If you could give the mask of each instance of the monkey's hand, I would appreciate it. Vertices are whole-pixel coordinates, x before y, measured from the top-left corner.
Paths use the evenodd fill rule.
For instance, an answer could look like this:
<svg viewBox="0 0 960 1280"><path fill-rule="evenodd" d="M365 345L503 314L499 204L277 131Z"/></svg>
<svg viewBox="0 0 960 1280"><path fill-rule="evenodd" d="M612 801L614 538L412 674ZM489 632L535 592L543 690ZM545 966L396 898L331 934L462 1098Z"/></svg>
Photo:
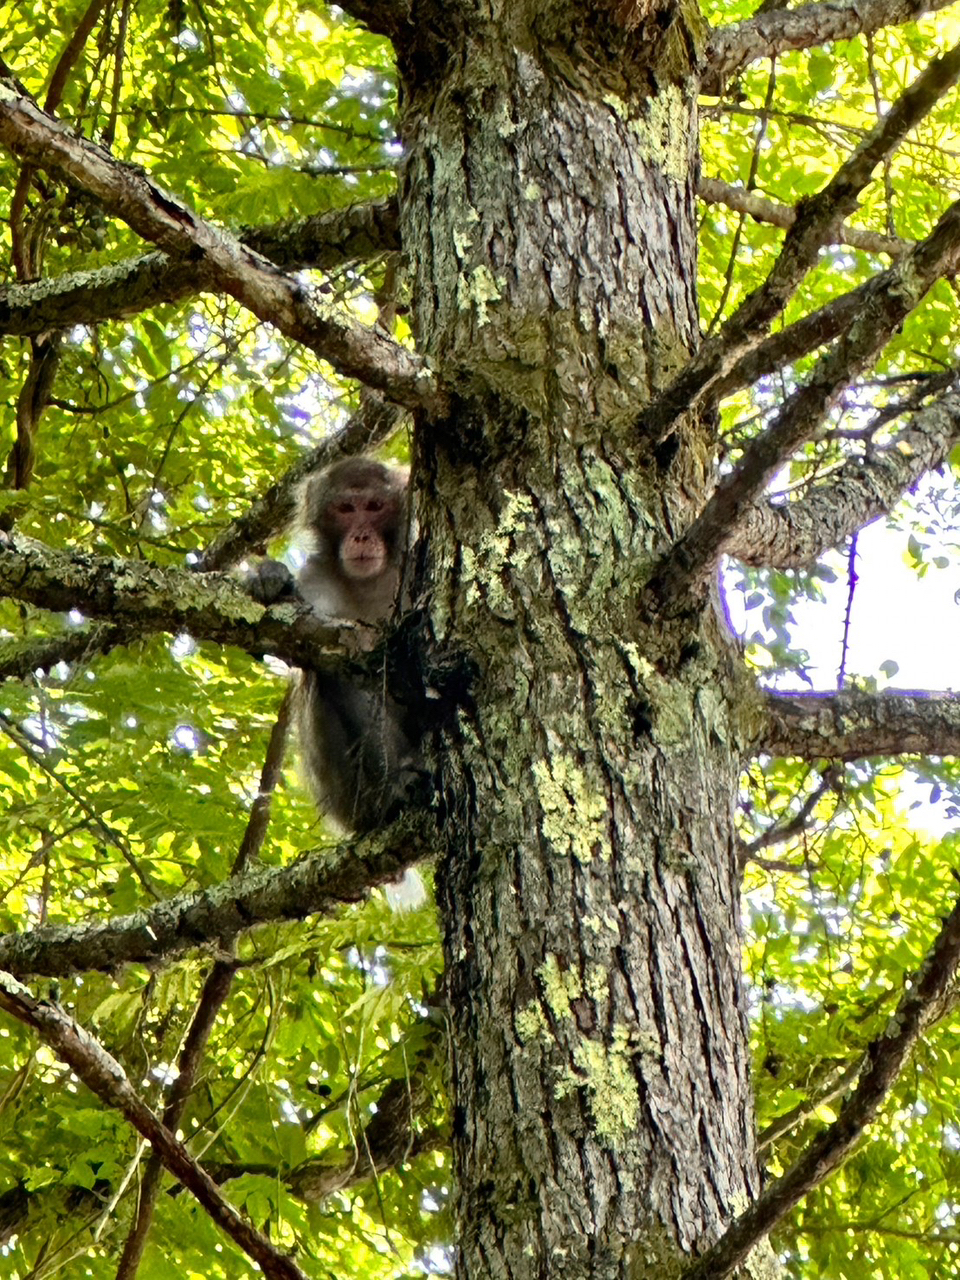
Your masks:
<svg viewBox="0 0 960 1280"><path fill-rule="evenodd" d="M246 589L253 599L264 605L270 605L286 600L295 598L299 595L294 577L286 565L279 561L268 559L264 559L246 575L244 583Z"/></svg>

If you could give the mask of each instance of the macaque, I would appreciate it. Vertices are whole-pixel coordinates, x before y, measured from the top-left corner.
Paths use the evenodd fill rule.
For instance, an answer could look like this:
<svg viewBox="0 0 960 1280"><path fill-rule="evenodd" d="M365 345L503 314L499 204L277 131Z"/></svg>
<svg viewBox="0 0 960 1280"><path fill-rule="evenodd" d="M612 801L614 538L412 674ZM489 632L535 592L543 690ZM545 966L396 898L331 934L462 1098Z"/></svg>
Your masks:
<svg viewBox="0 0 960 1280"><path fill-rule="evenodd" d="M302 497L301 522L312 538L314 547L296 581L302 597L320 616L376 624L388 618L397 604L408 531L407 474L363 457L342 460L306 482ZM300 746L305 776L322 810L338 824L354 831L368 831L390 820L415 783L423 776L410 719L384 688L340 675L306 670L301 673L297 694ZM253 588L258 597L276 597L279 580L274 562L266 562L260 569L260 584Z"/></svg>
<svg viewBox="0 0 960 1280"><path fill-rule="evenodd" d="M407 475L370 459L354 458L337 463L305 485L302 518L316 545L298 577L301 595L320 615L372 624L386 620L397 604L408 531ZM302 759L308 781L322 809L340 825L358 831L368 831L389 820L421 773L414 735L401 708L383 688L362 687L341 675L304 671L299 692L299 722Z"/></svg>

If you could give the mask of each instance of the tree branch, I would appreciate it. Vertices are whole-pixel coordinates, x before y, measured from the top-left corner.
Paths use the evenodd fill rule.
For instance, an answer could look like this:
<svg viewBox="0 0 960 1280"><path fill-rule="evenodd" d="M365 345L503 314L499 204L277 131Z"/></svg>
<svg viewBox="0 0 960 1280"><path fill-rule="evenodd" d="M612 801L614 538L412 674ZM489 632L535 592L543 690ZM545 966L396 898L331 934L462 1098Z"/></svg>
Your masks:
<svg viewBox="0 0 960 1280"><path fill-rule="evenodd" d="M342 430L305 454L242 515L230 523L208 546L193 569L202 572L229 569L246 555L263 551L268 540L291 522L295 513L297 488L305 476L341 458L375 447L393 433L402 418L401 411L368 392L356 413ZM61 662L81 662L119 646L132 643L154 627L144 627L145 615L134 606L123 623L111 622L85 628L73 628L36 641L0 640L0 679L25 679L38 670L46 671ZM12 580L19 572L12 563L2 566L4 550L12 543L0 543L0 591L13 594ZM190 579L180 578L168 583L179 595L178 581L185 587ZM50 602L52 608L75 607L59 598ZM46 599L41 588L33 600L38 603ZM249 651L258 656L259 641ZM121 562L102 562L112 565L112 573ZM30 550L40 552L37 543Z"/></svg>
<svg viewBox="0 0 960 1280"><path fill-rule="evenodd" d="M757 344L816 260L819 249L833 237L835 227L855 210L862 189L870 182L875 166L888 156L945 92L960 80L960 43L949 52L930 62L861 142L820 192L799 202L794 220L769 275L738 307L716 336L706 341L684 370L640 417L640 431L659 442L669 435L682 415L699 403L705 394L745 351Z"/></svg>
<svg viewBox="0 0 960 1280"><path fill-rule="evenodd" d="M787 842L809 828L813 814L827 791L838 789L840 770L832 766L824 770L820 783L805 799L796 812L788 819L777 822L752 840L741 844L740 856L743 863L756 859L757 855L773 845Z"/></svg>
<svg viewBox="0 0 960 1280"><path fill-rule="evenodd" d="M383 831L353 842L311 851L288 867L257 870L199 892L181 895L138 913L72 926L52 926L0 937L0 967L20 978L32 975L58 977L89 971L110 971L125 963L149 964L169 960L198 948L229 944L238 935L258 925L331 913L344 905L363 901L372 889L398 877L408 867L435 852L435 824L429 814L413 811Z"/></svg>
<svg viewBox="0 0 960 1280"><path fill-rule="evenodd" d="M697 196L708 204L721 204L737 212L752 217L757 221L788 229L795 225L798 209L761 196L752 191L714 179L701 177L697 187ZM832 243L847 245L871 253L883 253L897 258L907 251L913 244L897 237L852 227L845 223L834 229Z"/></svg>
<svg viewBox="0 0 960 1280"><path fill-rule="evenodd" d="M840 1109L836 1120L819 1134L784 1175L768 1184L758 1199L684 1275L684 1280L725 1280L746 1258L751 1249L805 1196L824 1182L852 1151L887 1096L918 1039L933 1022L956 974L960 956L960 901L941 925L940 932L919 970L909 978L896 1011L885 1032L873 1040L865 1053L865 1064L858 1085Z"/></svg>
<svg viewBox="0 0 960 1280"><path fill-rule="evenodd" d="M297 600L265 608L252 599L239 581L227 574L201 576L187 569L167 568L136 561L99 557L83 552L66 553L15 536L0 544L0 595L59 612L76 609L89 616L115 620L126 639L159 631L187 632L196 639L234 645L258 658L269 652L296 666L335 669L343 663L345 653L356 653L363 647L359 640L376 639L376 630L350 621L321 621L309 606Z"/></svg>
<svg viewBox="0 0 960 1280"><path fill-rule="evenodd" d="M174 255L200 258L215 272L219 287L289 337L326 359L343 375L356 378L403 406L438 415L447 402L425 362L378 329L362 326L324 306L322 298L299 281L279 271L271 262L203 219L152 181L142 170L117 161L101 147L76 136L5 82L0 81L0 142L38 167L62 173L103 201L104 206L143 236Z"/></svg>
<svg viewBox="0 0 960 1280"><path fill-rule="evenodd" d="M10 975L0 972L0 1008L35 1031L62 1061L66 1063L99 1099L122 1114L151 1145L166 1167L190 1190L212 1218L263 1271L271 1280L308 1280L293 1259L276 1248L225 1199L218 1186L136 1093L119 1062L53 1001L37 999Z"/></svg>
<svg viewBox="0 0 960 1280"><path fill-rule="evenodd" d="M711 96L720 95L725 80L748 63L764 58L771 58L785 51L805 48L836 40L851 39L860 34L870 34L886 26L900 25L948 6L953 0L859 0L854 4L842 4L831 1L826 3L809 4L793 10L779 9L761 13L742 23L715 28L710 35L704 55L701 91Z"/></svg>
<svg viewBox="0 0 960 1280"><path fill-rule="evenodd" d="M819 347L826 345L847 329L883 280L889 280L889 272L883 272L785 328L772 334L738 359L729 372L718 379L705 399L712 406L743 388L753 385L759 378L779 370Z"/></svg>
<svg viewBox="0 0 960 1280"><path fill-rule="evenodd" d="M886 272L875 278L864 292L864 306L833 347L819 360L806 384L791 395L769 427L746 447L737 468L721 481L699 516L664 558L647 590L660 601L673 600L701 587L723 547L738 537L739 524L757 502L765 485L790 454L811 436L840 391L879 354L892 333L942 274L954 270L960 262L960 201L945 212L933 233Z"/></svg>
<svg viewBox="0 0 960 1280"><path fill-rule="evenodd" d="M221 280L216 267L207 259L195 260L154 252L90 271L78 272L29 284L0 287L0 334L34 336L52 328L65 328L75 324L92 324L137 314L154 307L217 289ZM237 234L239 242L288 272L304 269L331 270L352 262L399 250L398 207L394 197L319 214L294 223L243 229Z"/></svg>
<svg viewBox="0 0 960 1280"><path fill-rule="evenodd" d="M960 436L960 393L954 392L916 413L891 442L859 458L845 462L832 475L797 499L759 505L748 511L732 536L723 543L723 551L749 565L783 568L807 566L828 548L835 547L868 522L892 509L926 472L939 468Z"/></svg>
<svg viewBox="0 0 960 1280"><path fill-rule="evenodd" d="M768 694L766 700L767 720L754 745L754 752L786 757L796 756L806 759L854 760L874 756L921 755L960 756L960 700L954 694L911 691L889 691L879 694L851 691L802 694Z"/></svg>

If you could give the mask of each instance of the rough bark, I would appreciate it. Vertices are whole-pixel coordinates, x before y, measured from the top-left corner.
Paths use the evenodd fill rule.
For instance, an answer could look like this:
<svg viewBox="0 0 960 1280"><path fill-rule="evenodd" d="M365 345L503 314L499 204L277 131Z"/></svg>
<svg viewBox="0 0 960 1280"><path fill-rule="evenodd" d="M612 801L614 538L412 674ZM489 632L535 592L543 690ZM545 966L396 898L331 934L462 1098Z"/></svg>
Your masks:
<svg viewBox="0 0 960 1280"><path fill-rule="evenodd" d="M266 607L256 602L238 580L227 575L201 575L191 571L80 553L69 554L26 539L10 539L0 544L0 594L54 611L80 610L88 616L108 619L125 636L143 636L155 631L186 632L196 638L234 645L257 657L269 652L295 665L334 669L344 663L343 654L373 648L377 632L361 623L323 621L300 599ZM16 666L16 649L9 659Z"/></svg>
<svg viewBox="0 0 960 1280"><path fill-rule="evenodd" d="M451 1037L460 1280L642 1280L677 1275L759 1197L738 927L738 851L731 810L741 759L752 750L854 755L893 740L882 705L765 701L752 689L700 584L720 551L745 523L772 466L809 435L840 383L868 361L936 275L957 265L960 212L947 213L937 233L855 296L857 320L712 502L716 471L714 427L683 403L669 405L669 431L638 431L643 412L696 356L696 99L704 36L690 12L660 0L413 0L408 6L352 0L346 10L396 39L402 85L401 126L406 152L398 203L419 357L378 334L320 316L276 269L7 90L0 98L0 135L33 160L64 170L171 253L199 252L220 287L418 414L420 541L410 573L437 658L473 675L434 742ZM312 857L103 925L0 939L0 966L52 974L171 956L269 919L288 919L358 897L431 846L434 830L422 817L328 860ZM22 547L0 548L0 587L53 609L76 605L144 627L172 627L317 664L316 646L342 642L339 629L259 609L228 584ZM770 289L752 300L697 377L716 394L752 347L889 150L958 71L957 54L919 82L795 222ZM897 710L897 751L936 727L906 698ZM153 1140L163 1136L127 1097L127 1112ZM916 715L917 738L903 738L903 712ZM269 511L282 511L290 491L266 496ZM239 538L265 527L262 508ZM823 328L786 341L823 342Z"/></svg>
<svg viewBox="0 0 960 1280"><path fill-rule="evenodd" d="M874 756L911 754L960 756L960 706L955 695L892 690L879 695L856 691L794 695L768 695L767 708L769 720L757 739L756 750L779 756L798 756L808 759L850 760Z"/></svg>
<svg viewBox="0 0 960 1280"><path fill-rule="evenodd" d="M689 419L674 457L660 458L632 429L639 409L688 357L698 337L694 290L696 131L688 58L696 32L667 41L642 21L628 30L565 7L492 3L482 19L469 3L419 15L424 44L401 57L408 162L400 183L401 218L420 347L460 395L452 415L420 433L422 527L431 530L426 575L434 639L481 673L439 756L446 853L440 876L452 1028L460 1277L642 1277L667 1274L758 1193L737 927L737 877L731 804L741 743L736 666L708 605L638 623L635 597L656 552L684 528L707 496L712 453L704 426Z"/></svg>
<svg viewBox="0 0 960 1280"><path fill-rule="evenodd" d="M109 971L127 963L149 963L178 956L198 947L230 942L254 925L331 912L346 904L364 900L373 888L399 877L407 867L431 855L435 847L429 822L420 815L410 815L385 831L355 844L315 850L287 867L247 874L203 891L171 898L146 911L75 926L49 926L0 937L0 968L19 978L34 976L66 976L90 970Z"/></svg>

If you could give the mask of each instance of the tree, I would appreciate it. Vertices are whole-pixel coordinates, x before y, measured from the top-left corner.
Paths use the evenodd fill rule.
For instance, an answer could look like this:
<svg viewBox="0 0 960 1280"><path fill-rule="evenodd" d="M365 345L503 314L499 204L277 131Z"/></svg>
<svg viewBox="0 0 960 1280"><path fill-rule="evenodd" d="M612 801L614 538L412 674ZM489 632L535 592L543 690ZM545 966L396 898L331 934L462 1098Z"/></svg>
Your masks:
<svg viewBox="0 0 960 1280"><path fill-rule="evenodd" d="M463 1278L946 1274L956 1253L953 993L960 938L950 838L930 849L895 816L904 771L954 796L960 713L951 696L899 693L851 676L835 692L793 693L775 678L802 665L791 635L791 602L823 592L831 549L849 547L852 585L857 531L947 462L960 433L952 278L960 257L949 142L960 62L943 0L701 13L672 1L368 0L287 10L93 1L81 12L6 6L0 102L10 270L1 298L9 442L0 562L6 851L2 862L0 1223L13 1275L245 1275L252 1258L267 1275L409 1275L452 1268ZM427 715L435 800L363 840L325 837L293 779L279 791L288 708L274 659L332 669L358 661L354 627L251 601L229 569L283 533L301 477L344 452L406 450L409 424L418 523L410 610L364 661ZM435 868L443 960L430 906L399 914L372 892L415 863ZM728 590L747 589L748 642L733 637L716 579L724 563ZM907 548L921 572L942 559L927 516ZM737 923L745 865L750 931ZM439 1087L449 1051L449 1115Z"/></svg>

